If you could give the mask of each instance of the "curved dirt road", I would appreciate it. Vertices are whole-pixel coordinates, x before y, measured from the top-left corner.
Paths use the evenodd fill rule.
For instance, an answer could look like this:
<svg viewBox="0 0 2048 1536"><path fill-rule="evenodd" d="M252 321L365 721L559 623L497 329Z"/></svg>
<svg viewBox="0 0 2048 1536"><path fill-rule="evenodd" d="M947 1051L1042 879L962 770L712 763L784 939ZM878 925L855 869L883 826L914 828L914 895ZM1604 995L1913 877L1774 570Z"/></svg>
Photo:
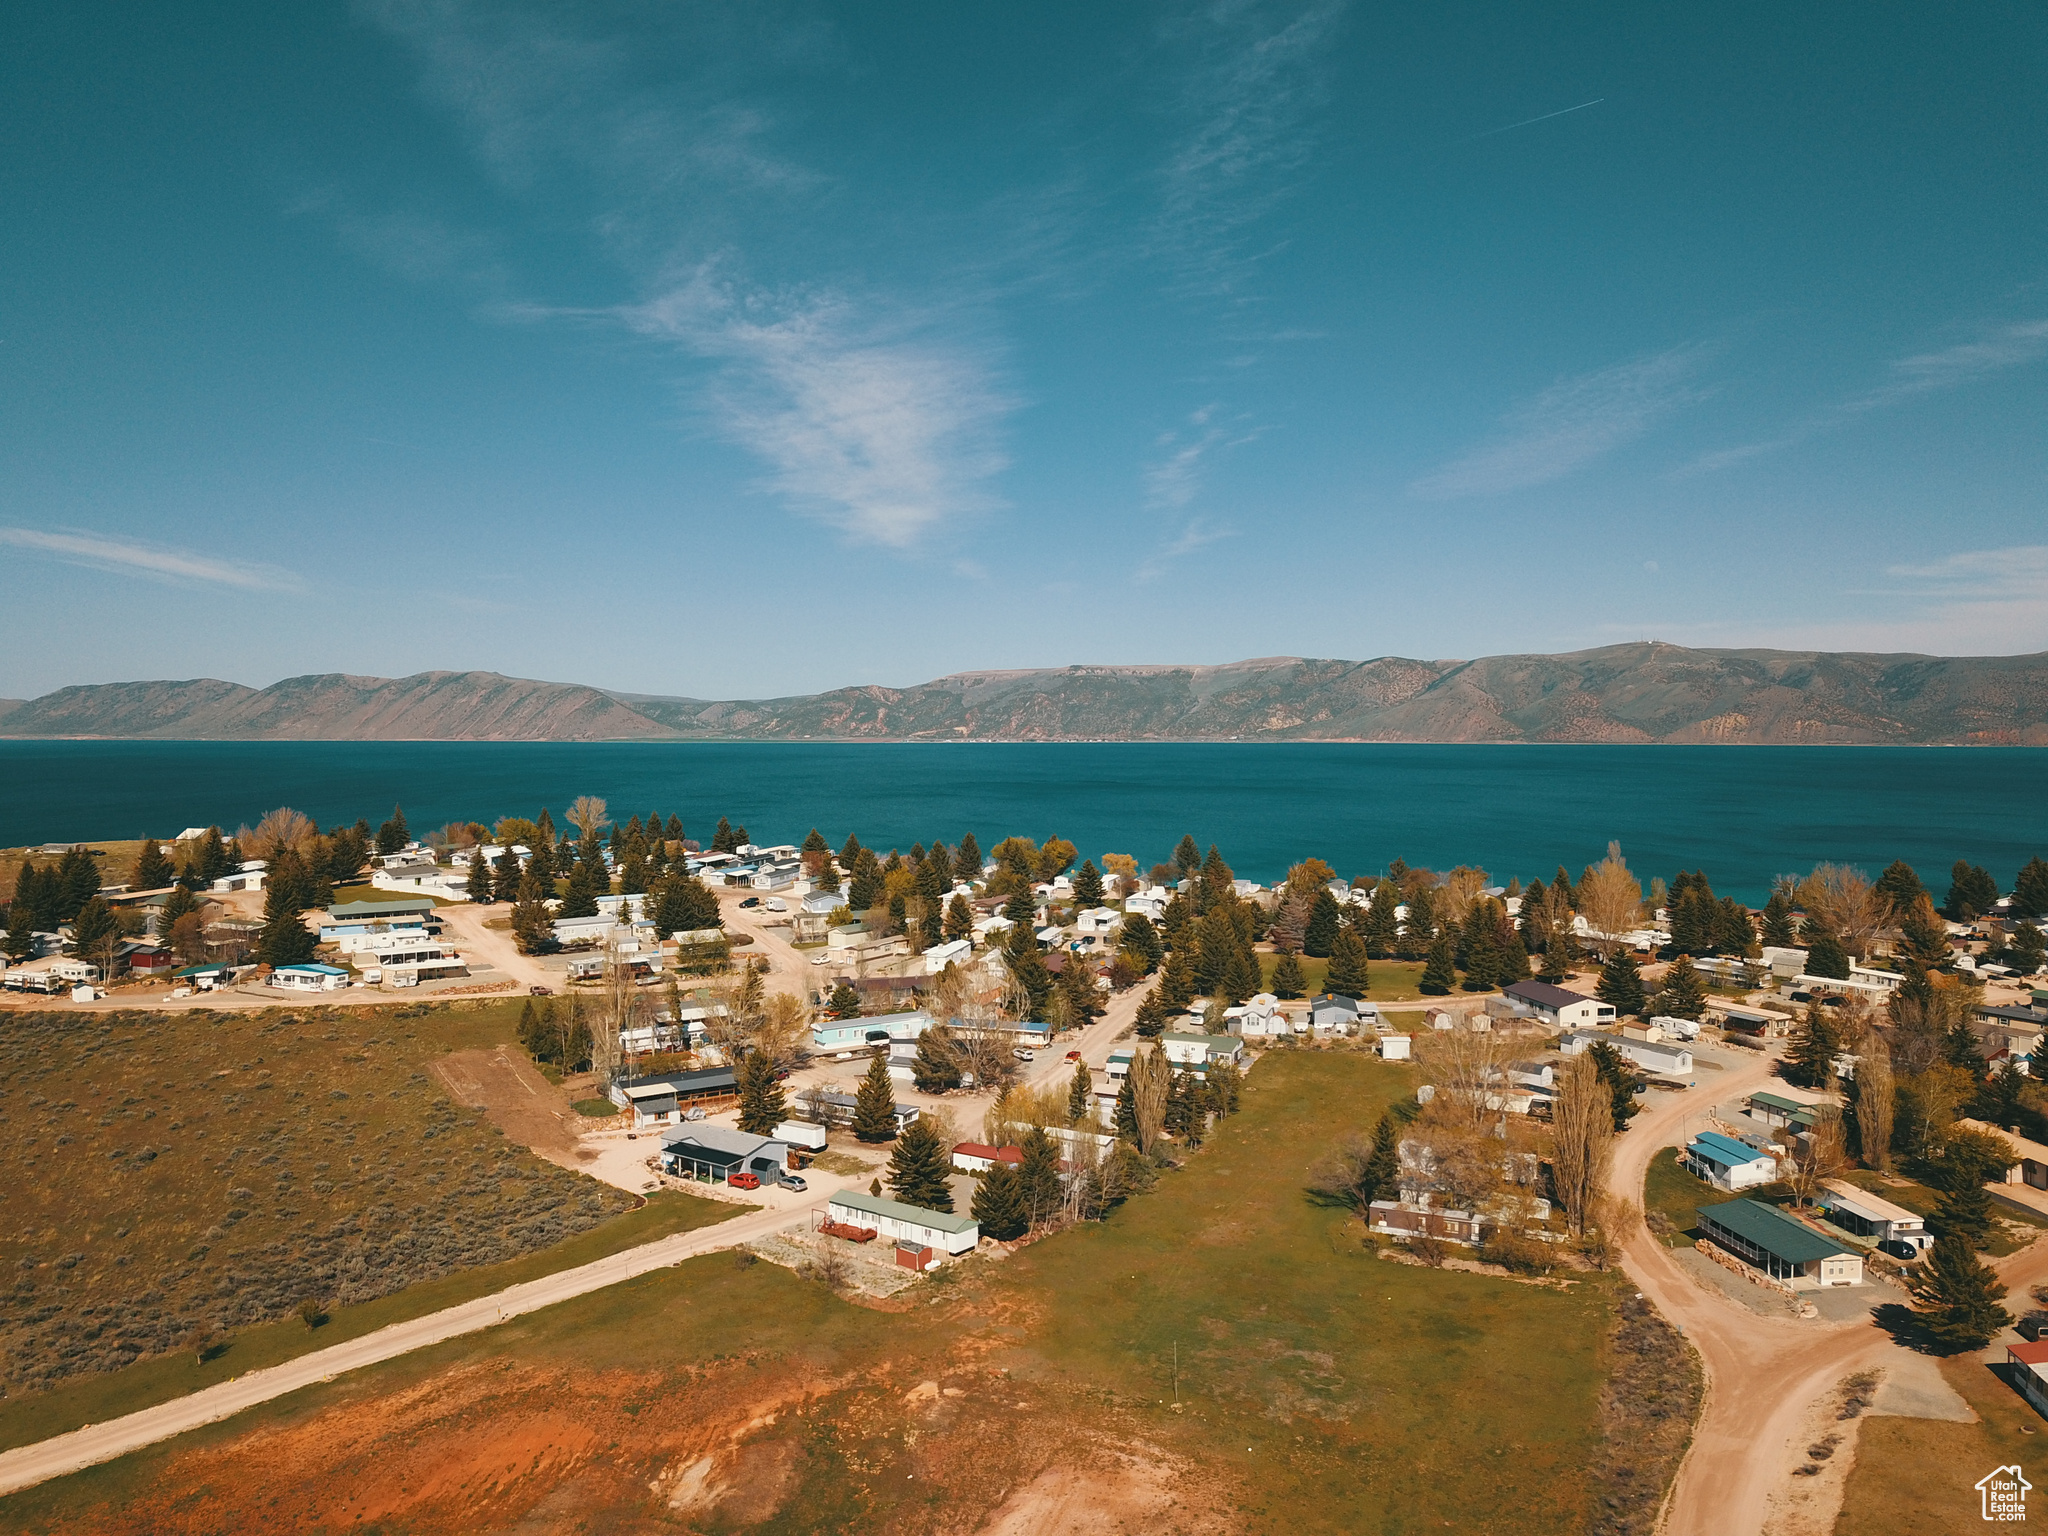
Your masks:
<svg viewBox="0 0 2048 1536"><path fill-rule="evenodd" d="M1760 1536L1769 1518L1773 1494L1785 1487L1801 1458L1800 1431L1812 1406L1847 1375L1889 1362L1915 1358L1869 1322L1834 1324L1757 1316L1710 1291L1681 1269L1656 1238L1640 1228L1624 1246L1623 1267L1664 1317L1682 1330L1700 1354L1706 1374L1706 1397L1692 1443L1673 1488L1663 1536ZM1651 1157L1689 1135L1688 1121L1771 1082L1776 1058L1763 1055L1724 1072L1703 1074L1700 1088L1654 1098L1617 1147L1611 1187L1640 1199Z"/></svg>
<svg viewBox="0 0 2048 1536"><path fill-rule="evenodd" d="M384 1329L117 1419L0 1453L0 1495L111 1459L337 1375L498 1324L510 1318L586 1294L705 1253L755 1240L792 1224L827 1199L822 1194L802 1207L759 1210L707 1228L681 1233Z"/></svg>

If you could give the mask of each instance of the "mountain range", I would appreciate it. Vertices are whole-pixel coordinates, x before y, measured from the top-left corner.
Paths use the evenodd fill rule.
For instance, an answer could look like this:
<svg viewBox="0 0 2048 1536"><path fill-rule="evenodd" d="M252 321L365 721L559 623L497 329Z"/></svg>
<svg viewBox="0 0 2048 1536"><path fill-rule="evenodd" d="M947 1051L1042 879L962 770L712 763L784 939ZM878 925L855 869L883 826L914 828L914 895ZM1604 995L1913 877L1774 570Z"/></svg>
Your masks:
<svg viewBox="0 0 2048 1536"><path fill-rule="evenodd" d="M1694 649L1643 641L1560 655L1507 655L1470 660L1262 658L1217 666L1096 666L960 673L908 688L861 686L787 698L711 701L512 678L489 672L429 672L398 679L329 674L290 678L260 689L214 679L73 686L27 701L0 700L0 737L261 740L1260 740L1729 744L1868 743L2048 746L2048 653L2002 657Z"/></svg>

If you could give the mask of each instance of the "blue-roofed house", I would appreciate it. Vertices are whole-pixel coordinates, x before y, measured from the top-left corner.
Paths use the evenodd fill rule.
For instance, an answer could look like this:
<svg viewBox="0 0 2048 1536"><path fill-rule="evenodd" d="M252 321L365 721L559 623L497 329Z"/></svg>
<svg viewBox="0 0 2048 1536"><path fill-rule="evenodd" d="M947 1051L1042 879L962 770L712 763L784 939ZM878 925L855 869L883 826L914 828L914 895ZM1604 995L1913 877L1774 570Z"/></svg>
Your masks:
<svg viewBox="0 0 2048 1536"><path fill-rule="evenodd" d="M1769 1154L1719 1133L1707 1132L1694 1137L1685 1150L1685 1162L1688 1170L1720 1189L1731 1192L1770 1183L1777 1177L1776 1160Z"/></svg>

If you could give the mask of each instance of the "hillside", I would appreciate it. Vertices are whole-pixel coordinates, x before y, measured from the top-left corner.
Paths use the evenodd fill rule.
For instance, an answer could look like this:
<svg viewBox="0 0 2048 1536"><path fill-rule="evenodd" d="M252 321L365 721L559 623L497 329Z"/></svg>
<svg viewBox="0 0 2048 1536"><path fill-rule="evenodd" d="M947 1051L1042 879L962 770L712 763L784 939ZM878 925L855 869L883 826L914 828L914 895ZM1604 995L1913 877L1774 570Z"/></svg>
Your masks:
<svg viewBox="0 0 2048 1536"><path fill-rule="evenodd" d="M867 685L787 698L717 701L623 693L474 672L431 672L394 680L330 674L288 679L260 690L211 679L70 687L0 711L0 738L563 740L645 739L864 740L1309 740L1725 744L2048 744L2048 654L1972 658L1753 650L1698 650L1645 642L1573 653L1440 661L1385 657L1361 662L1280 657L1213 666L1098 666L961 673L903 689Z"/></svg>

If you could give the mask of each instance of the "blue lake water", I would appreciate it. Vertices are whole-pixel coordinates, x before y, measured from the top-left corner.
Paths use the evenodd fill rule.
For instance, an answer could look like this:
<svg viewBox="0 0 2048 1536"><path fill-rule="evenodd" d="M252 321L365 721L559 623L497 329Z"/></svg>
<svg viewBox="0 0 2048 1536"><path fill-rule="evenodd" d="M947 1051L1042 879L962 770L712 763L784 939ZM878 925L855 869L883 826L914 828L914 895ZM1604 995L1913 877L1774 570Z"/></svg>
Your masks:
<svg viewBox="0 0 2048 1536"><path fill-rule="evenodd" d="M0 845L171 834L188 825L254 823L266 809L288 804L326 825L366 816L374 825L401 802L414 829L564 808L579 793L605 796L615 816L678 813L691 836L706 840L721 813L764 842L797 842L816 824L836 848L850 831L878 849L975 833L985 850L1004 835L1067 836L1088 856L1128 852L1145 864L1167 858L1183 832L1218 845L1240 875L1269 882L1300 857L1319 854L1347 876L1378 871L1395 858L1440 869L1462 862L1525 879L1596 860L1613 837L1644 876L1704 867L1718 891L1760 903L1773 876L1836 859L1875 870L1903 856L1939 891L1955 858L1983 864L2006 886L2027 857L2048 851L2048 752L2027 749L1562 747L1315 744L724 744L40 742L0 742Z"/></svg>

